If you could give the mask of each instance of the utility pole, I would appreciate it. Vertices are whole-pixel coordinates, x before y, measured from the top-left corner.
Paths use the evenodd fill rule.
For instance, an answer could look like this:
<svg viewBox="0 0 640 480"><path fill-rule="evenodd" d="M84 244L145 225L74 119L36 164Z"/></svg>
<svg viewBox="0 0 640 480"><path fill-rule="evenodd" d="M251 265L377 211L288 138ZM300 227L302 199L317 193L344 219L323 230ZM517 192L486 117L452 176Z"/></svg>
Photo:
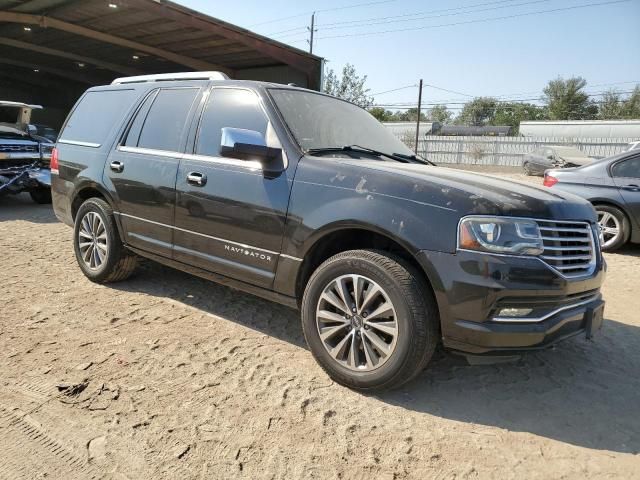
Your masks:
<svg viewBox="0 0 640 480"><path fill-rule="evenodd" d="M418 154L419 134L420 124L421 110L422 96L423 84L423 80L421 79L420 78L419 87L418 105L417 112L417 123L416 132L415 151L416 156Z"/></svg>
<svg viewBox="0 0 640 480"><path fill-rule="evenodd" d="M313 53L314 36L315 30L316 32L315 25L315 13L314 11L311 17L311 23L310 27L306 27L310 33L310 38L307 42L309 43L309 53Z"/></svg>

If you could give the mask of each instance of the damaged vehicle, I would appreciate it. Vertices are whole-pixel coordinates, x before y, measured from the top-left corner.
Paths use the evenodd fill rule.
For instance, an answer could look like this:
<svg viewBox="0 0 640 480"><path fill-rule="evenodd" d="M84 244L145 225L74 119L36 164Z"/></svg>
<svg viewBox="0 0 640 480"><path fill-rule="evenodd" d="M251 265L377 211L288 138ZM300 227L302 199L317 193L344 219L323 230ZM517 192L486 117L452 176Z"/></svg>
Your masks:
<svg viewBox="0 0 640 480"><path fill-rule="evenodd" d="M37 135L37 128L30 124L32 110L42 108L41 106L9 101L0 101L0 196L28 192L35 202L41 204L51 203L51 179L49 165L54 143L47 138Z"/></svg>
<svg viewBox="0 0 640 480"><path fill-rule="evenodd" d="M470 356L511 356L518 352L541 349L577 335L592 339L603 323L604 302L600 290L605 274L596 212L587 200L567 193L470 172L438 167L417 156L369 113L352 103L321 93L292 86L230 79L217 71L119 78L110 85L90 88L70 112L51 159L53 206L56 217L73 228L72 245L80 270L94 283L122 282L133 273L140 256L301 310L303 334L315 359L336 382L364 391L395 388L420 374L439 346Z"/></svg>
<svg viewBox="0 0 640 480"><path fill-rule="evenodd" d="M552 168L568 168L588 165L595 160L575 147L565 146L545 146L537 149L526 155L523 160L523 170L526 175L530 176L534 175L539 176L543 176L545 171Z"/></svg>

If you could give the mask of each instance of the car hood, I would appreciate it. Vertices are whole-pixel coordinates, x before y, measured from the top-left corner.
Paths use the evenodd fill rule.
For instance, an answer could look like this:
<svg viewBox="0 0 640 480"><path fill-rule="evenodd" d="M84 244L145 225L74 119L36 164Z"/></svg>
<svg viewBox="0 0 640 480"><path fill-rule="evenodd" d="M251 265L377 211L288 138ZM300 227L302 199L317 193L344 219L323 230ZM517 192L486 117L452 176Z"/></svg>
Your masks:
<svg viewBox="0 0 640 480"><path fill-rule="evenodd" d="M371 181L372 186L378 184L381 190L392 190L381 192L458 211L461 215L478 214L507 215L542 218L595 221L596 217L593 208L589 202L572 194L555 190L525 182L462 170L414 164L406 164L375 161L361 159L345 162L354 167L364 168L372 172L378 172L398 176L402 181L396 186L391 182Z"/></svg>
<svg viewBox="0 0 640 480"><path fill-rule="evenodd" d="M579 156L561 155L557 157L566 163L570 163L576 165L581 166L593 163L594 159L589 157Z"/></svg>

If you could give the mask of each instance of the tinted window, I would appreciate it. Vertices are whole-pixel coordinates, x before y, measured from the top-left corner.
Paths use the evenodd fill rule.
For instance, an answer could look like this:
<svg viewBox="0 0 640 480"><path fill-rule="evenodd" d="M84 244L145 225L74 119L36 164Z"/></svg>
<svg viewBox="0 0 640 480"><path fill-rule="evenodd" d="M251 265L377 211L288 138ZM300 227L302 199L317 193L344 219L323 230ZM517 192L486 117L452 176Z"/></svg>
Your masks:
<svg viewBox="0 0 640 480"><path fill-rule="evenodd" d="M612 169L612 173L614 177L627 177L640 178L640 157L636 157L618 163L614 165Z"/></svg>
<svg viewBox="0 0 640 480"><path fill-rule="evenodd" d="M221 88L223 89L213 89L203 114L196 149L197 154L212 156L219 156L221 136L221 130L226 127L233 128L239 128L257 131L266 136L268 120L260 106L258 97L254 92L246 90Z"/></svg>
<svg viewBox="0 0 640 480"><path fill-rule="evenodd" d="M140 107L137 111L134 119L130 127L123 145L136 147L138 144L142 127L147 117L150 107L154 100L158 92L157 90L150 93L145 99Z"/></svg>
<svg viewBox="0 0 640 480"><path fill-rule="evenodd" d="M185 88L183 89L163 89L159 91L147 115L142 128L137 147L171 151L179 151L183 132L186 126L188 114L199 90L195 88Z"/></svg>
<svg viewBox="0 0 640 480"><path fill-rule="evenodd" d="M105 90L88 92L81 100L68 119L65 129L60 136L62 140L87 142L89 143L102 144L107 138L112 129L119 126L124 115L134 102L135 94L134 90Z"/></svg>

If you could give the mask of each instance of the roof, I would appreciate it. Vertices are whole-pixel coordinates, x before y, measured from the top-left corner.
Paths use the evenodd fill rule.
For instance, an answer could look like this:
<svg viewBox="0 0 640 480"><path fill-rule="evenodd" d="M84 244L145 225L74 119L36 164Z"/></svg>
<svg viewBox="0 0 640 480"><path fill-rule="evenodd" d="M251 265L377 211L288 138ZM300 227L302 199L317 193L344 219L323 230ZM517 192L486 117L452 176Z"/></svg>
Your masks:
<svg viewBox="0 0 640 480"><path fill-rule="evenodd" d="M166 0L4 0L0 0L0 73L12 71L31 73L35 70L58 79L92 85L107 84L117 77L190 70L221 71L233 78L250 78L251 69L287 66L305 76L310 88L318 89L321 76L322 59L309 53Z"/></svg>

